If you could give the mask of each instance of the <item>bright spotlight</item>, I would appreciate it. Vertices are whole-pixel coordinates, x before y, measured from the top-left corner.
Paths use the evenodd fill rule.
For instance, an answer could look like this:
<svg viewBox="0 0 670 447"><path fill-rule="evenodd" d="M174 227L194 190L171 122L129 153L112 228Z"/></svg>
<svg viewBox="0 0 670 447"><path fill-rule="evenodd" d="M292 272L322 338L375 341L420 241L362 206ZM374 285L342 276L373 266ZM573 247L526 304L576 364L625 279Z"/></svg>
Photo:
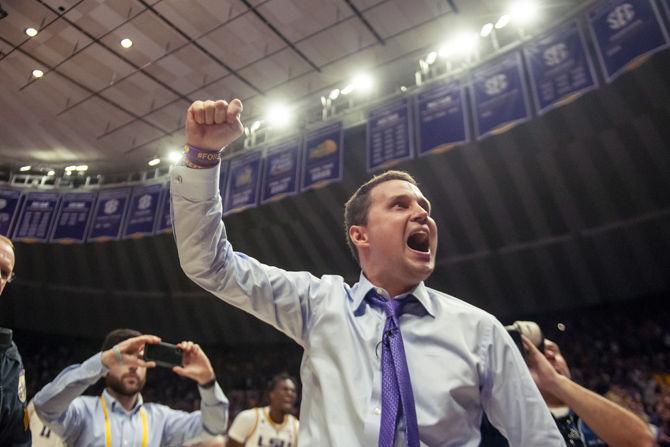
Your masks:
<svg viewBox="0 0 670 447"><path fill-rule="evenodd" d="M88 170L88 166L86 165L79 165L75 167L75 170L79 172L84 172Z"/></svg>
<svg viewBox="0 0 670 447"><path fill-rule="evenodd" d="M538 7L535 1L518 1L511 6L510 10L509 15L513 20L519 24L526 24L536 19L538 14Z"/></svg>
<svg viewBox="0 0 670 447"><path fill-rule="evenodd" d="M449 43L445 43L440 47L438 51L438 55L442 58L447 58L451 56L454 52L453 44Z"/></svg>
<svg viewBox="0 0 670 447"><path fill-rule="evenodd" d="M349 94L354 91L354 87L352 84L348 84L343 89L342 88L340 93L345 96Z"/></svg>
<svg viewBox="0 0 670 447"><path fill-rule="evenodd" d="M291 117L291 112L289 108L282 104L275 104L270 106L266 115L266 119L271 126L279 127L279 128L287 126L289 124Z"/></svg>
<svg viewBox="0 0 670 447"><path fill-rule="evenodd" d="M358 74L352 79L352 83L354 87L354 89L360 92L364 93L370 91L373 85L373 81L372 77L368 74Z"/></svg>
<svg viewBox="0 0 670 447"><path fill-rule="evenodd" d="M32 72L32 76L35 78L41 78L44 74L44 72L42 70L38 69L34 69Z"/></svg>
<svg viewBox="0 0 670 447"><path fill-rule="evenodd" d="M474 51L478 44L479 36L475 33L463 33L456 36L451 45L455 53L462 55L466 55Z"/></svg>
<svg viewBox="0 0 670 447"><path fill-rule="evenodd" d="M340 93L340 89L336 89L338 88L331 90L331 92L329 94L329 98L332 100L336 100L339 96L341 92Z"/></svg>
<svg viewBox="0 0 670 447"><path fill-rule="evenodd" d="M55 171L54 170L50 170L47 172L47 176L53 176L55 175Z"/></svg>
<svg viewBox="0 0 670 447"><path fill-rule="evenodd" d="M182 153L179 151L174 150L170 152L169 153L167 157L168 159L171 163L175 163L182 159Z"/></svg>
<svg viewBox="0 0 670 447"><path fill-rule="evenodd" d="M436 60L438 55L436 51L433 51L429 53L426 58L426 63L430 65L432 65Z"/></svg>
<svg viewBox="0 0 670 447"><path fill-rule="evenodd" d="M254 121L251 126L250 129L251 132L254 132L260 128L262 123L261 121L257 120L258 121Z"/></svg>
<svg viewBox="0 0 670 447"><path fill-rule="evenodd" d="M35 37L38 33L37 29L30 27L29 27L25 29L25 34L29 36L30 37Z"/></svg>
<svg viewBox="0 0 670 447"><path fill-rule="evenodd" d="M159 164L160 164L161 160L159 157L156 157L148 161L148 165L151 166L155 166Z"/></svg>
<svg viewBox="0 0 670 447"><path fill-rule="evenodd" d="M487 23L481 28L480 35L481 37L485 37L489 36L492 31L494 27L494 24L492 23Z"/></svg>
<svg viewBox="0 0 670 447"><path fill-rule="evenodd" d="M22 172L24 172L28 171L32 168L31 167L30 165L25 165L27 166L23 166L18 169Z"/></svg>
<svg viewBox="0 0 670 447"><path fill-rule="evenodd" d="M502 16L501 16L495 24L495 29L501 29L505 27L509 22L510 20L510 16L506 14Z"/></svg>
<svg viewBox="0 0 670 447"><path fill-rule="evenodd" d="M133 41L132 40L128 38L125 38L121 40L120 45L124 48L128 49L129 48L133 45Z"/></svg>
<svg viewBox="0 0 670 447"><path fill-rule="evenodd" d="M65 170L65 175L68 176L72 175L72 171L70 170L66 171Z"/></svg>

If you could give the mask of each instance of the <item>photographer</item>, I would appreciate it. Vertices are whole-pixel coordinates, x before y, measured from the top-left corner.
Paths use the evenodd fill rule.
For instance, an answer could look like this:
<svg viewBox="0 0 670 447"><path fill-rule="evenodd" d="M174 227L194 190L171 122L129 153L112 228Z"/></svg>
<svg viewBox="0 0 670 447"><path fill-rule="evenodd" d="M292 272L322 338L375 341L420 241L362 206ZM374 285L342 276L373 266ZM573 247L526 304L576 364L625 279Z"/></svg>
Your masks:
<svg viewBox="0 0 670 447"><path fill-rule="evenodd" d="M176 366L171 369L177 374L197 381L201 399L201 411L189 413L175 410L163 405L150 403L145 404L140 393L145 383L147 368L155 367L155 362L142 359L145 345L160 343L160 338L150 335L142 335L137 331L126 329L118 329L109 333L103 342L102 351L81 364L68 367L36 394L33 400L36 412L43 421L70 446L91 445L119 446L126 445L139 446L182 445L185 441L205 433L213 435L224 433L227 425L228 401L215 379L214 371L207 357L198 345L191 342L183 342L177 345L183 352L183 366ZM106 387L101 396L80 396L84 391L104 376Z"/></svg>
<svg viewBox="0 0 670 447"><path fill-rule="evenodd" d="M638 417L629 411L572 381L569 368L557 344L547 339L540 339L544 347L544 355L529 338L524 335L522 341L526 354L526 360L533 378L551 411L563 436L569 446L606 445L613 447L625 446L638 447L654 446L655 442L648 426ZM587 439L586 435L596 436L603 442L597 445L598 439Z"/></svg>

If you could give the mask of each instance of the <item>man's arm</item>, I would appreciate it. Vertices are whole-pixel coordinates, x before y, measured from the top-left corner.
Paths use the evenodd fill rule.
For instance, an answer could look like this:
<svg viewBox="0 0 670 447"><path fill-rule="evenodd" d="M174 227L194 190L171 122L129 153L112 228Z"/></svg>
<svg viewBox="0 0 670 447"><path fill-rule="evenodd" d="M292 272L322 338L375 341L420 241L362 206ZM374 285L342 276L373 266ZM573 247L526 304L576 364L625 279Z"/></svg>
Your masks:
<svg viewBox="0 0 670 447"><path fill-rule="evenodd" d="M191 280L223 300L250 313L277 328L302 344L313 306L309 291L318 288L319 281L307 272L287 272L277 268L267 266L243 254L234 252L228 240L222 220L222 206L219 194L219 164L212 168L198 169L185 166L175 166L171 176L171 193L174 235L178 250L181 267ZM237 99L228 104L223 101L197 101L188 109L186 119L187 141L189 145L203 149L217 150L233 142L241 133L242 126L239 120L242 105Z"/></svg>
<svg viewBox="0 0 670 447"><path fill-rule="evenodd" d="M655 442L647 424L631 412L574 382L567 377L559 374L540 351L525 338L523 342L528 354L527 358L529 367L536 383L542 393L550 394L561 401L579 416L593 431L596 435L611 447L652 447Z"/></svg>
<svg viewBox="0 0 670 447"><path fill-rule="evenodd" d="M71 366L62 371L53 381L43 387L35 396L33 400L36 413L52 430L62 437L69 438L75 433L79 432L84 422L82 415L83 408L78 405L75 399L83 393L89 386L94 384L109 371L109 366L120 357L122 361L131 366L152 367L156 365L152 362L145 362L138 357L138 353L146 343L156 343L160 341L158 337L147 335L143 335L128 339L120 343L113 348L96 354L81 364Z"/></svg>
<svg viewBox="0 0 670 447"><path fill-rule="evenodd" d="M183 366L177 366L172 369L176 374L189 378L197 382L201 398L201 411L190 413L170 409L166 407L161 407L165 413L165 422L163 430L163 442L168 445L179 445L205 432L210 435L223 434L227 427L229 402L216 381L215 373L208 358L199 345L189 341L183 341L176 346L183 350Z"/></svg>
<svg viewBox="0 0 670 447"><path fill-rule="evenodd" d="M518 349L501 324L496 319L482 335L482 355L485 364L483 373L481 396L484 409L490 421L505 437L511 446L526 447L544 446L542 447L565 446L565 443L543 399L538 390Z"/></svg>

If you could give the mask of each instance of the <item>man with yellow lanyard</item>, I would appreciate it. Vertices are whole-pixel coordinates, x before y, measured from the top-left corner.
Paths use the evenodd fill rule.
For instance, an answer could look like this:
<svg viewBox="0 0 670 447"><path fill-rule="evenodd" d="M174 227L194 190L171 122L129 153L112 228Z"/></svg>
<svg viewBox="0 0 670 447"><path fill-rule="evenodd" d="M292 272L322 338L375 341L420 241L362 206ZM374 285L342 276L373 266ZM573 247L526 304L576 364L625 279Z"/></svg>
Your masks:
<svg viewBox="0 0 670 447"><path fill-rule="evenodd" d="M191 342L183 342L177 345L183 352L183 367L177 366L173 368L174 373L197 381L201 399L201 411L187 412L175 410L160 404L144 403L140 393L145 383L147 369L155 366L155 362L143 361L142 356L144 345L159 343L160 338L128 329L118 329L109 333L103 342L102 351L79 365L73 365L67 368L35 395L33 401L36 412L43 421L70 446L130 447L180 446L190 439L204 434L215 435L223 433L227 427L228 411L228 401L215 379L215 375L209 359L198 345ZM101 396L80 396L84 391L104 376L106 387Z"/></svg>

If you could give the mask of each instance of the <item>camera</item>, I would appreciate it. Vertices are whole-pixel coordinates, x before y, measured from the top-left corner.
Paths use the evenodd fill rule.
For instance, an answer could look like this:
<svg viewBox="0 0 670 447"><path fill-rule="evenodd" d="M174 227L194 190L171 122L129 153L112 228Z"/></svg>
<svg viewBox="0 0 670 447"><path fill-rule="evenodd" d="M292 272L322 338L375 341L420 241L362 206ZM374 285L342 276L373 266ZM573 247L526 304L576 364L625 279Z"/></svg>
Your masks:
<svg viewBox="0 0 670 447"><path fill-rule="evenodd" d="M544 352L544 336L541 329L537 323L530 321L515 321L514 323L505 327L505 328L514 341L520 351L525 358L526 353L522 343L522 335L527 337L543 354Z"/></svg>

